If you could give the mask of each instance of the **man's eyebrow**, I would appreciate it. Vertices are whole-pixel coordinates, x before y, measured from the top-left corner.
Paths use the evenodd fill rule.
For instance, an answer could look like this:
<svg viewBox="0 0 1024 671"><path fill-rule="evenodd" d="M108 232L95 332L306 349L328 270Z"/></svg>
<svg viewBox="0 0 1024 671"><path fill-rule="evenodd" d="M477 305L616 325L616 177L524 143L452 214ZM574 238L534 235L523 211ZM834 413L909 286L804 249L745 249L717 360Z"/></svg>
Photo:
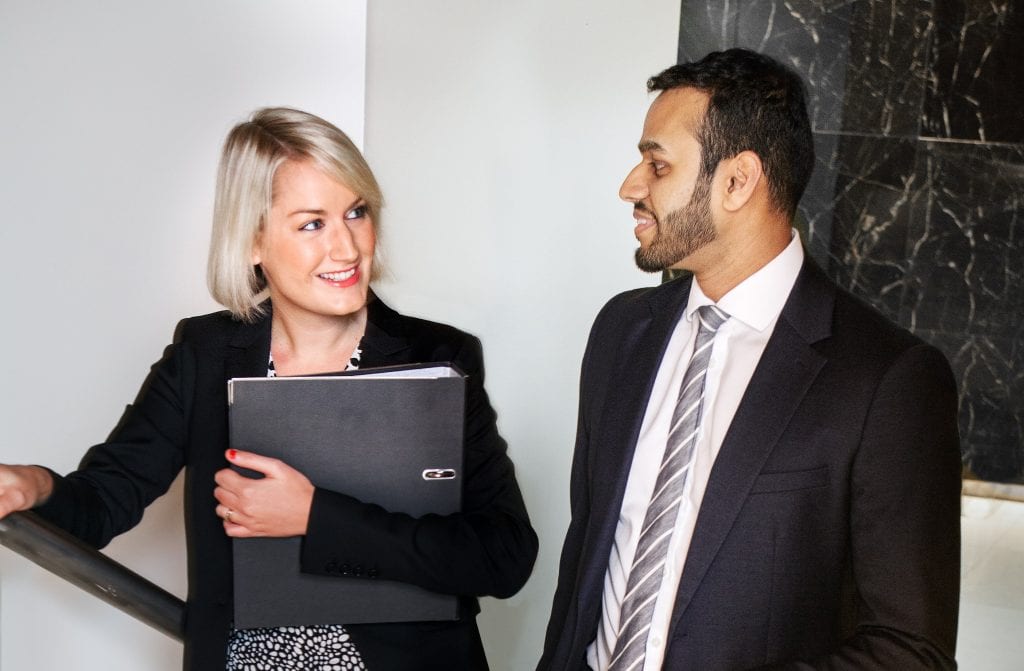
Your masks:
<svg viewBox="0 0 1024 671"><path fill-rule="evenodd" d="M652 140L644 140L638 143L638 150L642 153L657 151L663 151L663 147L658 143Z"/></svg>

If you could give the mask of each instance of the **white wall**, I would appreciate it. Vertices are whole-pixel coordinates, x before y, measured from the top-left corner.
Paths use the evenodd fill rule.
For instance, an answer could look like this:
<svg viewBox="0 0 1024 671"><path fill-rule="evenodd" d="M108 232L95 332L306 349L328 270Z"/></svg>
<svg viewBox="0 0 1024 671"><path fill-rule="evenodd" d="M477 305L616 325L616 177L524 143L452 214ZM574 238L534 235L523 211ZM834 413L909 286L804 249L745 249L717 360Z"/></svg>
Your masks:
<svg viewBox="0 0 1024 671"><path fill-rule="evenodd" d="M378 288L400 310L453 323L482 337L488 369L488 384L542 547L532 579L520 594L505 602L485 600L481 620L488 655L495 671L522 671L537 661L553 592L560 545L568 519L568 474L574 435L579 365L589 326L599 307L615 292L658 280L635 270L632 210L617 199L618 186L638 157L636 147L647 106L646 78L674 62L678 27L679 0L626 3L609 0L519 0L512 2L375 0L369 4L366 151L385 191L384 240L393 276Z"/></svg>
<svg viewBox="0 0 1024 671"><path fill-rule="evenodd" d="M962 510L962 538L963 542L961 582L961 600L957 658L962 671L1019 671L1024 665L1024 547L1024 502L964 496Z"/></svg>
<svg viewBox="0 0 1024 671"><path fill-rule="evenodd" d="M205 290L205 261L217 155L227 129L259 105L285 104L305 108L333 120L361 143L363 132L365 56L365 0L215 0L60 2L49 0L1 0L0 5L0 191L0 283L4 313L0 335L2 384L0 460L44 463L64 472L74 467L86 447L105 438L167 342L178 318L215 309ZM44 572L7 550L0 549L0 668L9 671L55 668L158 671L180 669L181 645ZM180 481L170 495L152 506L140 527L114 541L108 553L179 596L185 595Z"/></svg>

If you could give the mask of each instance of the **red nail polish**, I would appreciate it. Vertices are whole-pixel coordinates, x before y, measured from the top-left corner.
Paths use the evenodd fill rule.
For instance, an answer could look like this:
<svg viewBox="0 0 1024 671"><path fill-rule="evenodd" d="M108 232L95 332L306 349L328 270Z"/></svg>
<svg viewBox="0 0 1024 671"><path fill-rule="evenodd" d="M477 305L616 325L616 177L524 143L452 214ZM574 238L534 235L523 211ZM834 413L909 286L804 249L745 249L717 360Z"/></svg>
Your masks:
<svg viewBox="0 0 1024 671"><path fill-rule="evenodd" d="M232 460L236 458L237 454L237 450L235 449L229 449L228 452L228 458Z"/></svg>

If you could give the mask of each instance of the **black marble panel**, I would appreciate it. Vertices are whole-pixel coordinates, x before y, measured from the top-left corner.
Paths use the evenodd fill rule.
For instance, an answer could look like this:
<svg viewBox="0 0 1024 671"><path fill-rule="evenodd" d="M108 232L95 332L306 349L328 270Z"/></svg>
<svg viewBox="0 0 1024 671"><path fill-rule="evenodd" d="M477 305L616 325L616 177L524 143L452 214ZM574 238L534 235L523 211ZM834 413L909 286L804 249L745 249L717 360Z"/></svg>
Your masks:
<svg viewBox="0 0 1024 671"><path fill-rule="evenodd" d="M837 94L842 100L842 123L837 129L847 132L916 137L919 130L920 114L928 73L926 67L930 34L933 27L931 0L906 0L899 2L854 2L849 37L850 41L848 71L844 80L849 84Z"/></svg>
<svg viewBox="0 0 1024 671"><path fill-rule="evenodd" d="M680 17L680 37L677 57L680 62L698 59L709 52L734 47L746 47L772 56L788 64L801 74L809 84L811 119L814 128L837 128L840 124L848 58L850 25L855 3L844 0L754 0L715 2L695 2L683 0Z"/></svg>
<svg viewBox="0 0 1024 671"><path fill-rule="evenodd" d="M925 134L933 137L1016 143L1024 142L1024 60L1019 53L1024 40L1024 4L1017 0L935 0L935 29L929 69L929 85L923 115Z"/></svg>
<svg viewBox="0 0 1024 671"><path fill-rule="evenodd" d="M835 187L838 177L836 159L842 135L827 133L814 133L816 164L798 209L795 226L800 232L810 254L823 267L827 267L831 242Z"/></svg>
<svg viewBox="0 0 1024 671"><path fill-rule="evenodd" d="M907 282L912 300L903 306L899 320L916 330L941 331L972 336L985 335L999 339L1019 338L1024 317L1024 146L973 144L921 141L916 174L927 184L927 196L916 200L912 208Z"/></svg>
<svg viewBox="0 0 1024 671"><path fill-rule="evenodd" d="M899 3L839 0L757 0L746 2L684 2L680 19L679 61L696 59L710 51L740 46L760 51L784 61L803 75L811 92L810 109L813 127L819 131L840 131L876 133L886 135L916 135L920 121L920 112L929 73L925 66L932 27L932 0L905 0Z"/></svg>
<svg viewBox="0 0 1024 671"><path fill-rule="evenodd" d="M997 482L1024 484L1024 375L1024 365L1020 334L1015 338L994 338L987 336L964 336L949 333L921 331L920 335L943 350L949 358L960 387L960 403L959 420L962 453L966 474L971 477Z"/></svg>
<svg viewBox="0 0 1024 671"><path fill-rule="evenodd" d="M917 142L912 140L874 136L843 136L833 159L837 176L832 205L833 216L830 252L830 273L839 284L853 293L865 297L891 319L898 320L906 298L906 278L913 264L913 257L909 254L912 206L927 192L916 174Z"/></svg>
<svg viewBox="0 0 1024 671"><path fill-rule="evenodd" d="M1024 0L749 0L682 0L679 60L693 60L710 51L741 45L767 53L793 66L808 82L818 158L816 170L799 208L797 222L812 254L845 287L947 353L960 387L960 421L965 468L969 474L990 481L1024 483L1024 160L1024 59L1012 52L1024 41Z"/></svg>

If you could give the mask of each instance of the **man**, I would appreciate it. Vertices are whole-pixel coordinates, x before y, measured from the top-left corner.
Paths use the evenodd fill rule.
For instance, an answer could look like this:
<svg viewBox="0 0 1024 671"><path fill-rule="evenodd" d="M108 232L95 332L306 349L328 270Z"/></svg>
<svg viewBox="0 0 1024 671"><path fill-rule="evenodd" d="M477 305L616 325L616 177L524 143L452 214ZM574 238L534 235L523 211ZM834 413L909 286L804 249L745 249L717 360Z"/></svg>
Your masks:
<svg viewBox="0 0 1024 671"><path fill-rule="evenodd" d="M647 271L682 268L693 276L622 294L609 301L595 321L582 366L578 432L571 481L571 515L540 671L603 670L876 669L953 669L958 606L960 469L955 382L944 356L835 286L805 254L791 223L815 160L803 86L798 76L772 59L737 48L667 69L647 83L658 95L650 107L639 144L642 161L627 175L619 195L635 206L638 266Z"/></svg>

